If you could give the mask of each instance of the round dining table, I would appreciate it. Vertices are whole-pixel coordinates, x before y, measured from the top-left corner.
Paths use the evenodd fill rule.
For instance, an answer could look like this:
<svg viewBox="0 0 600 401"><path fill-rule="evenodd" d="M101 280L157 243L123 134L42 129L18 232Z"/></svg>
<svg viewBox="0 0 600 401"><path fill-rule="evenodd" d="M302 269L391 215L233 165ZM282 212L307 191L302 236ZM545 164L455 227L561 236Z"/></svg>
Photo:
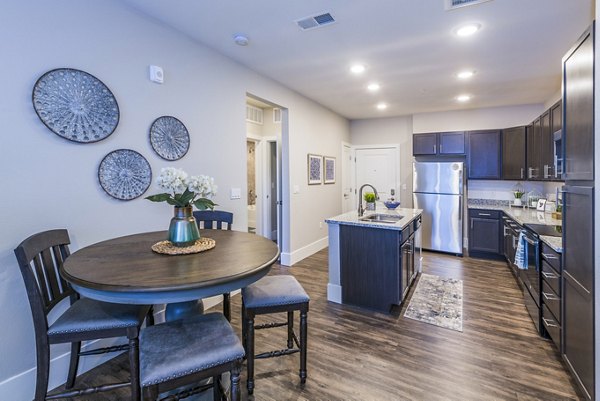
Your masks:
<svg viewBox="0 0 600 401"><path fill-rule="evenodd" d="M164 304L183 303L230 292L245 287L266 275L281 253L274 242L258 235L243 232L224 230L200 230L200 236L215 239L216 247L200 253L184 255L166 255L156 253L151 249L152 245L167 238L167 231L162 231L136 234L103 241L80 249L68 257L61 268L60 274L77 292L86 297L106 302L132 304Z"/></svg>

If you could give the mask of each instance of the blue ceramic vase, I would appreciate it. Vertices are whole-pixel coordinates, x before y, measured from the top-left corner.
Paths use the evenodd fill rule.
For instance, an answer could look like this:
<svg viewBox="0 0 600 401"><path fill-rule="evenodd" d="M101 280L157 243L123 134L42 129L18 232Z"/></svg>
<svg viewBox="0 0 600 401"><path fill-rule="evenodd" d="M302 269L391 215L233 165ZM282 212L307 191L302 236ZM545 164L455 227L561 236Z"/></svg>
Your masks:
<svg viewBox="0 0 600 401"><path fill-rule="evenodd" d="M174 207L174 216L171 220L169 228L169 239L176 247L185 247L193 245L200 237L197 223L192 213L192 206L185 207Z"/></svg>

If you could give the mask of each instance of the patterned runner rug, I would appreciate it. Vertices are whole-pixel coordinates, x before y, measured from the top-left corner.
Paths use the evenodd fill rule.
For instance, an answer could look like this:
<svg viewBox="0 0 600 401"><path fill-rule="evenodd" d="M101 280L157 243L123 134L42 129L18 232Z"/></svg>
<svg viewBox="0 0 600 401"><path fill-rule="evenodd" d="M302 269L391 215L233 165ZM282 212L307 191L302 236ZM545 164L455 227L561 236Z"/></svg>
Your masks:
<svg viewBox="0 0 600 401"><path fill-rule="evenodd" d="M443 278L439 276L422 273L413 294L404 316L411 319L462 332L463 321L462 318L463 281L457 279Z"/></svg>

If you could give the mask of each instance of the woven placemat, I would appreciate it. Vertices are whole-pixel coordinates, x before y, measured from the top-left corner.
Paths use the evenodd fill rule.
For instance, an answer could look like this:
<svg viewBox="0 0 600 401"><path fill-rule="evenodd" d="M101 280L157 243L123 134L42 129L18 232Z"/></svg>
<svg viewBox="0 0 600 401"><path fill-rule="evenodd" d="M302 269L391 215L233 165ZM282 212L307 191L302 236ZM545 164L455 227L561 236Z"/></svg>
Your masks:
<svg viewBox="0 0 600 401"><path fill-rule="evenodd" d="M174 246L172 242L167 240L158 242L152 245L151 249L155 252L160 254L173 255L181 255L198 253L209 250L215 247L216 243L214 239L208 238L202 238L198 239L194 245L186 247L180 247Z"/></svg>

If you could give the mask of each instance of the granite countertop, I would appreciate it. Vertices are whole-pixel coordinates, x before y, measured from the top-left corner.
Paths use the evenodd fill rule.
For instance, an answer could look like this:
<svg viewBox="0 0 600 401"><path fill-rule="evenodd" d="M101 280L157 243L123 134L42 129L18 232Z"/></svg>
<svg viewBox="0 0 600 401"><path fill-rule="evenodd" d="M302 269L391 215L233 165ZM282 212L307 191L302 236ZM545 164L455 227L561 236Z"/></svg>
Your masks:
<svg viewBox="0 0 600 401"><path fill-rule="evenodd" d="M381 214L399 216L403 216L397 223L383 223L372 221L363 221L359 220L357 211L348 212L325 220L328 224L338 224L359 226L393 230L401 230L408 226L411 222L422 214L422 210L420 209L399 208L392 210L383 208L373 211L365 211L364 217L374 214Z"/></svg>
<svg viewBox="0 0 600 401"><path fill-rule="evenodd" d="M556 219L552 217L551 213L541 212L534 209L517 207L511 207L508 201L501 201L481 199L468 199L468 209L478 209L497 210L502 211L520 225L531 224L539 224L555 226L562 226L562 220ZM562 253L562 237L540 236L540 239L557 252Z"/></svg>

